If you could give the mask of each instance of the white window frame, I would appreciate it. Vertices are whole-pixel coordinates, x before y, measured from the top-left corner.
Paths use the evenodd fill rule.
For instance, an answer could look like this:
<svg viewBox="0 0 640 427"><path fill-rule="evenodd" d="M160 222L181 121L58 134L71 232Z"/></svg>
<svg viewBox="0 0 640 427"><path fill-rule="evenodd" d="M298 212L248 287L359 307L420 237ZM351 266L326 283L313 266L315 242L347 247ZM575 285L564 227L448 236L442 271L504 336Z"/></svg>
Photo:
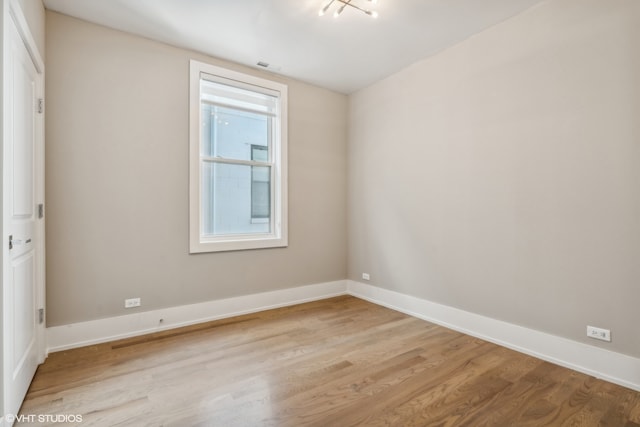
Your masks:
<svg viewBox="0 0 640 427"><path fill-rule="evenodd" d="M190 253L212 252L284 247L288 246L287 192L287 85L197 61L190 60L190 111L189 198L190 218L189 225ZM272 190L271 197L272 213L270 233L241 234L212 236L204 236L201 231L203 227L201 191L201 162L201 104L200 81L203 74L217 78L246 89L248 84L258 92L278 92L279 108L274 123L275 131L274 141L272 141Z"/></svg>

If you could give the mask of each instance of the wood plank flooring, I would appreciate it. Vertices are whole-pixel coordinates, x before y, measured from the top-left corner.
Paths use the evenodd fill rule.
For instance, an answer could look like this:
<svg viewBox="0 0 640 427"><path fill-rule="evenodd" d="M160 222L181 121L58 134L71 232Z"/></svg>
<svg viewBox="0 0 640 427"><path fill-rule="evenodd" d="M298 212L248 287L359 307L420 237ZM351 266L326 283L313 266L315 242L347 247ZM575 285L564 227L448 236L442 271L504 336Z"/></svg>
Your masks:
<svg viewBox="0 0 640 427"><path fill-rule="evenodd" d="M21 410L21 415L82 415L82 423L16 423L22 425L139 426L528 426L589 426L640 427L640 393L635 392L352 297L345 296L197 325L124 340L51 354L38 370Z"/></svg>

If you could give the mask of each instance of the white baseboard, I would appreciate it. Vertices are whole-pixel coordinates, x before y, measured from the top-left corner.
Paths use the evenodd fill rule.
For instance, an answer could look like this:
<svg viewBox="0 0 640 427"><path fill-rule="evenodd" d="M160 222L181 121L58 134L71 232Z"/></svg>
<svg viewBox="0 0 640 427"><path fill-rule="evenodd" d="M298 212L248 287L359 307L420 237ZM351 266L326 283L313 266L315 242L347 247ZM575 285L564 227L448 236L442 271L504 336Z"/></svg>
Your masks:
<svg viewBox="0 0 640 427"><path fill-rule="evenodd" d="M250 313L348 294L466 334L480 338L517 351L636 390L640 392L640 359L484 316L352 280L329 282L218 300L66 325L47 328L47 350L52 352L94 344Z"/></svg>
<svg viewBox="0 0 640 427"><path fill-rule="evenodd" d="M47 352L58 351L126 338L209 321L317 300L346 294L346 280L339 281L322 283L255 294L149 311L47 328Z"/></svg>
<svg viewBox="0 0 640 427"><path fill-rule="evenodd" d="M476 314L433 302L366 284L349 280L347 284L347 293L354 296L463 333L483 339L514 350L635 390L640 392L640 359L535 330Z"/></svg>

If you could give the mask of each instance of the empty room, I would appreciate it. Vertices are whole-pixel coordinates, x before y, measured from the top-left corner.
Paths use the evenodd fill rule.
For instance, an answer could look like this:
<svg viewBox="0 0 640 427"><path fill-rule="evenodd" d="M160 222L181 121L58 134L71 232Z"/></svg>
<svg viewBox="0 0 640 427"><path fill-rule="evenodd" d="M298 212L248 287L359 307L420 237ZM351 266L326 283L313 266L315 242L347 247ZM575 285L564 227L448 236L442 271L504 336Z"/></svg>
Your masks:
<svg viewBox="0 0 640 427"><path fill-rule="evenodd" d="M640 427L640 236L640 0L2 0L2 249L0 426L579 426Z"/></svg>

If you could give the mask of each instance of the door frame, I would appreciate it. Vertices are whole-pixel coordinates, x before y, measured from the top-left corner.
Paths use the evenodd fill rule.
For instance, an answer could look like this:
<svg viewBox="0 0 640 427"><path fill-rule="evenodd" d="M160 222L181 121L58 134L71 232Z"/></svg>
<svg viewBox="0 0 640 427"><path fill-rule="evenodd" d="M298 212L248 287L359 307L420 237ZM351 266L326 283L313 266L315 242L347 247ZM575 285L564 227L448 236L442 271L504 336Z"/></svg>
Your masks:
<svg viewBox="0 0 640 427"><path fill-rule="evenodd" d="M5 287L9 255L8 244L8 218L6 194L7 178L5 164L5 153L11 137L7 125L10 104L4 95L8 89L7 77L9 71L9 36L11 25L15 26L34 64L38 74L36 84L37 98L42 100L42 113L36 114L35 127L34 180L34 195L36 205L44 202L44 137L44 75L45 69L44 62L33 37L25 17L17 0L0 0L2 4L1 14L2 24L1 46L2 72L0 90L2 94L2 113L0 117L0 132L2 136L2 149L0 153L2 160L0 164L2 185L0 187L2 194L2 226L0 249L2 268L0 300L1 313L0 320L0 331L2 335L0 342L3 364L0 368L1 391L0 396L0 427L11 425L4 419L9 393L6 379L8 372L7 354L12 344L7 342L5 330L7 323L5 317ZM36 245L35 249L36 263L35 267L36 303L38 308L45 309L45 219L36 220L35 231ZM36 346L38 355L38 363L43 363L47 355L46 336L46 322L37 323Z"/></svg>

